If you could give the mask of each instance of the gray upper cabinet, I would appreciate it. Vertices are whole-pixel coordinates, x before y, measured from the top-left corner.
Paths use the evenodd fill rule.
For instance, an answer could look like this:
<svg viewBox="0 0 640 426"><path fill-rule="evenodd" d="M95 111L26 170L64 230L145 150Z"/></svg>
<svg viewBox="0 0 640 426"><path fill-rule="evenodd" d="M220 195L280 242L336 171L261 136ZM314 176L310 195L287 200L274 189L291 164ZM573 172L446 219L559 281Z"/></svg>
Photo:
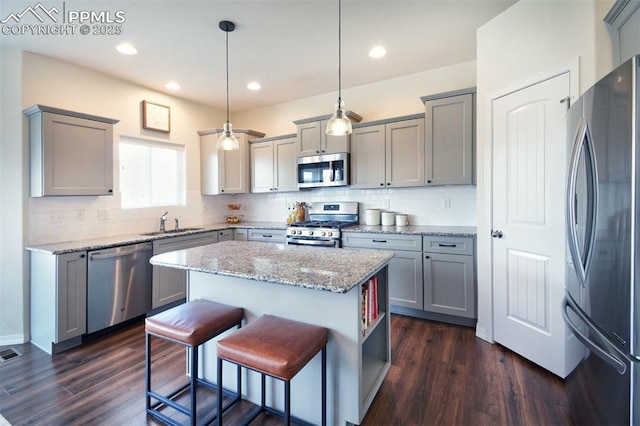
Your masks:
<svg viewBox="0 0 640 426"><path fill-rule="evenodd" d="M31 197L89 195L113 195L113 126L118 120L84 114L36 104L23 112L29 119Z"/></svg>
<svg viewBox="0 0 640 426"><path fill-rule="evenodd" d="M355 127L351 136L352 153L351 160L351 187L356 188L407 187L424 186L425 178L424 160L425 156L425 119L420 115L379 121L359 125Z"/></svg>
<svg viewBox="0 0 640 426"><path fill-rule="evenodd" d="M296 135L287 135L273 138L256 139L250 144L251 170L251 193L280 192L289 192L298 191L296 175L296 160L298 153L297 139Z"/></svg>
<svg viewBox="0 0 640 426"><path fill-rule="evenodd" d="M249 193L250 167L249 141L258 137L263 137L265 133L241 129L234 130L234 135L239 140L240 149L233 151L217 150L217 141L223 129L211 129L197 132L200 136L201 182L201 194L206 195L229 194Z"/></svg>
<svg viewBox="0 0 640 426"><path fill-rule="evenodd" d="M636 0L617 0L614 4L604 20L608 25L612 43L612 49L614 66L619 65L640 52L640 1Z"/></svg>
<svg viewBox="0 0 640 426"><path fill-rule="evenodd" d="M350 139L348 135L344 136L326 136L326 124L331 115L329 115L293 121L297 126L297 133L298 151L297 156L309 156L323 154L350 152ZM350 118L352 122L358 122L363 118L351 111L346 111L345 114Z"/></svg>
<svg viewBox="0 0 640 426"><path fill-rule="evenodd" d="M426 129L426 142L425 163L426 185L464 185L473 184L474 120L474 88L465 90L430 96L421 97L425 105Z"/></svg>

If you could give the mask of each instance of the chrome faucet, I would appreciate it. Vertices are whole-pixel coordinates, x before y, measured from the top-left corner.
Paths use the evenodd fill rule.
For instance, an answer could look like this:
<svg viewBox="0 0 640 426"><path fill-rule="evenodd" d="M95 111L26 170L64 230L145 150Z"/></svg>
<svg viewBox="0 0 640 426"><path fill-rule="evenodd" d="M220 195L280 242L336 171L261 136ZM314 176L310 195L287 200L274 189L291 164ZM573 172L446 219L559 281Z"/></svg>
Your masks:
<svg viewBox="0 0 640 426"><path fill-rule="evenodd" d="M160 232L165 232L165 223L167 219L167 217L168 211L161 216L160 221Z"/></svg>
<svg viewBox="0 0 640 426"><path fill-rule="evenodd" d="M179 222L178 218L173 219L175 220L175 230L178 231L179 229Z"/></svg>

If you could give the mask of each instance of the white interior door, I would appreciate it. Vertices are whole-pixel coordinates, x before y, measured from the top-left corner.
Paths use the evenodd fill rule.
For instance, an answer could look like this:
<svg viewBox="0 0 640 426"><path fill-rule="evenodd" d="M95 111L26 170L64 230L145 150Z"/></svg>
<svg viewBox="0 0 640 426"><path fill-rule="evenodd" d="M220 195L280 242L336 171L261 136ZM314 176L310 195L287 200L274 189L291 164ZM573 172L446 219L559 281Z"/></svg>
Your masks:
<svg viewBox="0 0 640 426"><path fill-rule="evenodd" d="M565 224L564 201L568 148L566 124L567 105L559 102L570 94L570 79L568 72L493 100L493 209L492 236L494 327L494 337L496 341L561 377L565 377L565 349L566 332L561 313L561 303L564 292L565 270Z"/></svg>

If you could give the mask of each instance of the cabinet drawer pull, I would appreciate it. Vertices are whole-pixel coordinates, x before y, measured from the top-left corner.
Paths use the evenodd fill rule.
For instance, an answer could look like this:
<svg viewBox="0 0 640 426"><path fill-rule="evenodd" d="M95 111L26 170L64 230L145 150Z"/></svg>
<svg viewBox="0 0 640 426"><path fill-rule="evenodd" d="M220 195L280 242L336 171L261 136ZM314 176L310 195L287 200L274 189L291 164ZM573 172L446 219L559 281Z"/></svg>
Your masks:
<svg viewBox="0 0 640 426"><path fill-rule="evenodd" d="M385 243L388 241L386 240L378 240L374 239L373 241L372 239L372 242L377 243Z"/></svg>
<svg viewBox="0 0 640 426"><path fill-rule="evenodd" d="M439 243L438 246L441 247L453 248L457 247L457 244L445 244Z"/></svg>
<svg viewBox="0 0 640 426"><path fill-rule="evenodd" d="M270 234L263 234L262 237L267 238L271 238L274 236Z"/></svg>

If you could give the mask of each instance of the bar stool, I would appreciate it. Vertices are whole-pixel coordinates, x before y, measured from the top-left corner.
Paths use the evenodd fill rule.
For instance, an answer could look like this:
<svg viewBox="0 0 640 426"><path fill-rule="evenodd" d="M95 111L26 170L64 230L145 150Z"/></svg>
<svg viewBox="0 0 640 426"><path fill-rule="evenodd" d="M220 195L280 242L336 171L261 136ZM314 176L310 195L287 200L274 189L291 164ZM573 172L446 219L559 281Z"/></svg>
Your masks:
<svg viewBox="0 0 640 426"><path fill-rule="evenodd" d="M261 373L261 405L245 424L251 423L263 410L283 418L285 426L290 424L290 381L318 352L322 351L322 376L321 380L322 392L322 426L326 425L326 346L329 332L325 328L285 319L274 316L264 315L233 334L217 341L217 382L222 384L222 360L226 361ZM270 407L266 407L265 398L265 375L284 381L285 391L284 412L280 412ZM222 410L222 400L218 399L218 411ZM222 425L222 414L217 419L217 425Z"/></svg>
<svg viewBox="0 0 640 426"><path fill-rule="evenodd" d="M145 322L146 350L146 412L157 419L168 424L175 425L181 424L159 411L164 405L169 406L189 417L192 425L196 424L197 415L196 404L196 389L198 384L202 385L217 391L217 399L222 403L223 395L222 386L218 386L203 379L198 378L198 360L199 346L223 332L235 326L240 328L244 309L204 300L195 300L177 306L147 318ZM190 380L184 385L167 395L161 395L151 390L151 335L180 345L190 349L189 368ZM190 389L190 407L178 403L176 398L188 388ZM234 399L225 408L225 409L242 397L238 392ZM211 422L219 412L214 412L206 422ZM239 381L241 372L238 366L237 376ZM151 402L152 398L157 400L152 406Z"/></svg>

